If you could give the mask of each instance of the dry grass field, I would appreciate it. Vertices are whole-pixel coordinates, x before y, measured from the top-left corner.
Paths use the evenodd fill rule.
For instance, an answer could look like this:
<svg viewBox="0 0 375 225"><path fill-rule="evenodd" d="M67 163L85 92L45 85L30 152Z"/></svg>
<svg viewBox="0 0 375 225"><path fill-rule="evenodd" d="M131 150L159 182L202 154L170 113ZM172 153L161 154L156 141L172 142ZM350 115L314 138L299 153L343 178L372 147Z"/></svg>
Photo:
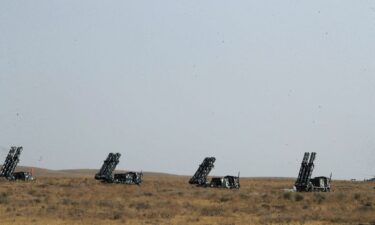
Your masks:
<svg viewBox="0 0 375 225"><path fill-rule="evenodd" d="M308 225L329 224L375 224L375 194L374 183L335 181L333 185L334 192L328 193L290 193L283 190L292 186L294 181L287 179L241 179L241 190L228 190L201 188L187 185L188 177L171 176L158 174L146 174L142 186L131 186L116 184L104 184L97 181L88 176L93 171L69 172L77 175L68 177L69 171L59 172L60 176L39 176L35 182L16 182L0 181L0 224L33 224L37 225L72 224L106 225L115 224L176 224L180 225L189 224L216 224L223 225L246 224L304 224Z"/></svg>

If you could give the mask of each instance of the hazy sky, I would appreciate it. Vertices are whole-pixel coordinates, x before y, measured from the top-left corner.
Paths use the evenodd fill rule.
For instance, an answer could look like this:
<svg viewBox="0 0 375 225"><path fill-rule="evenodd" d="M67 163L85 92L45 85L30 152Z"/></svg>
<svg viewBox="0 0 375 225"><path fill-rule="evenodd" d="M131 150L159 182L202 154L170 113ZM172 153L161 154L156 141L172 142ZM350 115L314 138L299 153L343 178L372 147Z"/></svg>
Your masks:
<svg viewBox="0 0 375 225"><path fill-rule="evenodd" d="M0 160L2 161L11 145L22 145L24 149L20 164L55 169L80 168L100 168L102 162L110 151L123 153L118 169L153 171L192 175L205 156L213 156L217 158L213 175L237 174L239 170L243 176L296 176L305 150L318 152L314 175L328 175L331 171L336 178L365 178L375 174L375 1L363 1L297 1L216 1L139 1L54 1L12 1L0 0Z"/></svg>

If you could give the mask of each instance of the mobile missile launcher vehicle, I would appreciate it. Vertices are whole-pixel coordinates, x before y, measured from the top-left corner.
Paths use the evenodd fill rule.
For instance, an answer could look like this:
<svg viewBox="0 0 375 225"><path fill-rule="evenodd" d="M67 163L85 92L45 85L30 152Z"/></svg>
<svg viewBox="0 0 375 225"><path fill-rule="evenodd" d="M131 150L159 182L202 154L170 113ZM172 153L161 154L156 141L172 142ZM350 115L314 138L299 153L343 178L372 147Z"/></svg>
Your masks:
<svg viewBox="0 0 375 225"><path fill-rule="evenodd" d="M240 176L234 177L236 176L226 176L222 178L212 178L210 183L210 187L222 188L233 189L233 188L238 189L240 188L239 177Z"/></svg>
<svg viewBox="0 0 375 225"><path fill-rule="evenodd" d="M208 174L209 174L214 167L214 162L217 160L213 157L206 157L203 161L194 175L189 181L190 184L195 184L199 186L204 186L208 184L209 183L207 179Z"/></svg>
<svg viewBox="0 0 375 225"><path fill-rule="evenodd" d="M23 147L18 147L12 146L0 171L0 177L4 177L8 180L16 180L29 181L34 180L34 178L31 173L27 172L14 172L20 160L20 154L22 153Z"/></svg>
<svg viewBox="0 0 375 225"><path fill-rule="evenodd" d="M142 173L134 172L126 172L128 173L124 173L114 174L114 182L116 183L133 184L138 184L142 183L142 179L143 175Z"/></svg>
<svg viewBox="0 0 375 225"><path fill-rule="evenodd" d="M15 172L14 174L13 172L13 177L14 175L15 180L24 180L22 181L34 180L34 176L33 178L32 173L28 172Z"/></svg>
<svg viewBox="0 0 375 225"><path fill-rule="evenodd" d="M213 157L206 157L203 161L194 175L189 181L190 184L194 184L201 187L223 188L232 189L238 189L240 188L240 184L239 175L237 177L233 176L227 176L220 178L212 178L210 182L207 180L208 175L214 167L214 162L217 160Z"/></svg>
<svg viewBox="0 0 375 225"><path fill-rule="evenodd" d="M304 155L298 177L295 183L295 190L298 192L329 192L331 189L331 177L326 177L322 176L313 178L311 178L314 167L314 161L316 157L316 153L314 152L310 153L306 152Z"/></svg>
<svg viewBox="0 0 375 225"><path fill-rule="evenodd" d="M120 153L109 153L108 157L107 157L98 173L95 175L95 179L104 182L108 183L129 184L134 184L139 185L142 183L143 173L134 172L118 173L113 175L113 172L118 164L120 159L121 155Z"/></svg>

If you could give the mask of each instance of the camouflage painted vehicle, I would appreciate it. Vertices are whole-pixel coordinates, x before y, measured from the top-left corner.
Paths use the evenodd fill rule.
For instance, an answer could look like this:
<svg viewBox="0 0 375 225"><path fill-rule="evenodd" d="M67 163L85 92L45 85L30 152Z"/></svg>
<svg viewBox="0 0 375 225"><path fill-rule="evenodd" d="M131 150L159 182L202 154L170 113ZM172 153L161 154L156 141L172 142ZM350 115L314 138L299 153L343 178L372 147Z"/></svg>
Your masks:
<svg viewBox="0 0 375 225"><path fill-rule="evenodd" d="M295 183L295 190L299 192L327 192L331 191L331 177L327 177L321 176L313 178L311 178L314 167L314 161L316 157L316 153L314 152L310 153L306 152L304 155L301 165L298 177Z"/></svg>
<svg viewBox="0 0 375 225"><path fill-rule="evenodd" d="M198 169L191 179L189 181L190 184L194 184L200 187L222 188L233 189L239 189L240 187L240 183L239 174L238 176L234 176L216 177L211 179L211 181L208 181L208 176L211 171L214 167L214 162L217 160L213 157L206 157L200 165Z"/></svg>
<svg viewBox="0 0 375 225"><path fill-rule="evenodd" d="M140 185L142 182L143 177L143 173L141 171L140 173L136 172L118 173L113 175L113 172L118 164L120 159L121 155L120 153L109 153L101 168L97 174L95 175L95 179L104 182L108 183L129 184L133 184Z"/></svg>
<svg viewBox="0 0 375 225"><path fill-rule="evenodd" d="M138 185L142 183L143 174L141 171L140 173L136 172L129 172L125 173L122 173L114 174L114 183L134 184L136 184Z"/></svg>
<svg viewBox="0 0 375 225"><path fill-rule="evenodd" d="M212 178L210 183L210 187L217 188L237 189L241 188L240 187L239 176L224 176L226 177L218 178Z"/></svg>
<svg viewBox="0 0 375 225"><path fill-rule="evenodd" d="M29 181L34 180L34 178L31 173L27 172L14 172L20 160L20 156L22 152L23 148L24 147L18 147L12 146L0 171L0 177L6 178L8 180L16 180Z"/></svg>

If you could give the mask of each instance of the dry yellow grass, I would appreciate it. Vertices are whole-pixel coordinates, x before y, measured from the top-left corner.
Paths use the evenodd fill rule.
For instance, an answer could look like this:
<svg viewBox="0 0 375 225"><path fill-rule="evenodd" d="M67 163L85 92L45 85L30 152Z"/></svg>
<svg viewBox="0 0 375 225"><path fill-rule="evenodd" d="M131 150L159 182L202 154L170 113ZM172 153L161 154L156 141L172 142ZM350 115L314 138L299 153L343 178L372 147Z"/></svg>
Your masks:
<svg viewBox="0 0 375 225"><path fill-rule="evenodd" d="M241 179L241 190L229 190L198 188L187 184L188 177L146 175L144 183L140 186L133 186L114 184L104 184L87 177L76 177L64 178L42 177L33 182L0 182L0 224L35 224L40 225L67 224L88 224L92 225L107 224L179 224L217 224L222 225L245 224L304 224L308 225L331 224L375 224L375 196L374 183L333 182L334 193L287 193L282 190L292 186L294 180L278 179Z"/></svg>

